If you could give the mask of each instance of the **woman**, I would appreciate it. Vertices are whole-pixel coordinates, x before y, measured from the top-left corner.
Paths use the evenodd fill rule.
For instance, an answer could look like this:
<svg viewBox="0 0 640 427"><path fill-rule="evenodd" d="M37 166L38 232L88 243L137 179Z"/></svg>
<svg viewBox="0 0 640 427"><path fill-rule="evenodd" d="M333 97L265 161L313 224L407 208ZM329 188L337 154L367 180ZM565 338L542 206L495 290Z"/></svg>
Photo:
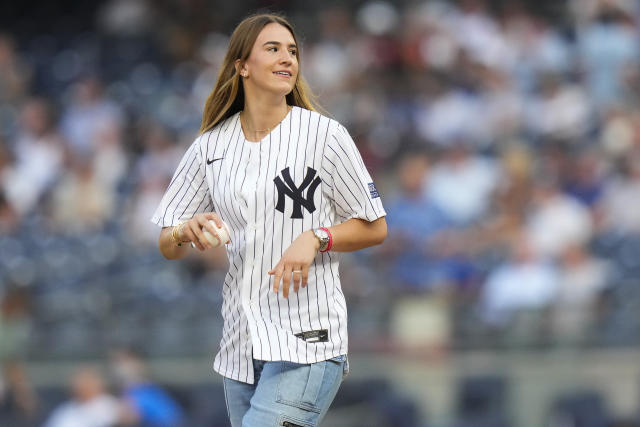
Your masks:
<svg viewBox="0 0 640 427"><path fill-rule="evenodd" d="M216 84L205 105L201 133L184 156L152 220L163 228L159 240L160 251L168 260L186 256L191 245L202 251L211 247L202 231L217 232L207 221L212 220L220 227L225 223L231 236L226 248L230 264L223 288L223 338L213 368L223 376L228 411L233 426L319 426L347 370L347 314L338 272L339 252L352 251L381 243L386 235L385 212L373 183L349 134L339 123L315 112L307 86L300 75L298 43L290 23L278 15L262 14L247 18L235 29Z"/></svg>

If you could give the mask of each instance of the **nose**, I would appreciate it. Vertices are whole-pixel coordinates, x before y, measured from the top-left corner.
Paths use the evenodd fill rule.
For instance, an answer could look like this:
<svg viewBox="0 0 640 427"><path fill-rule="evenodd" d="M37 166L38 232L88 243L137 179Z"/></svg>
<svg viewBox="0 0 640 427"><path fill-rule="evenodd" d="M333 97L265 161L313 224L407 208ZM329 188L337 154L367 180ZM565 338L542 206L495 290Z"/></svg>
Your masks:
<svg viewBox="0 0 640 427"><path fill-rule="evenodd" d="M287 50L281 50L285 53L282 54L280 59L281 63L287 64L291 64L295 57L295 54L292 53Z"/></svg>

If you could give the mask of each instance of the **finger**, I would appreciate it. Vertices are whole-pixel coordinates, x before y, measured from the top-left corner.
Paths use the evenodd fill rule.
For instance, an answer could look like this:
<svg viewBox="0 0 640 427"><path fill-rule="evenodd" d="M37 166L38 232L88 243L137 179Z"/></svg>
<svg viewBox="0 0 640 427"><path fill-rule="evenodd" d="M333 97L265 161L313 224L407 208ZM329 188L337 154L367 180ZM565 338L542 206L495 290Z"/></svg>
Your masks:
<svg viewBox="0 0 640 427"><path fill-rule="evenodd" d="M300 283L302 278L302 272L301 267L297 267L292 270L292 274L293 286L294 292L298 293L300 287Z"/></svg>
<svg viewBox="0 0 640 427"><path fill-rule="evenodd" d="M282 277L282 284L283 296L288 299L289 294L289 290L292 273L292 270L290 266L285 266Z"/></svg>
<svg viewBox="0 0 640 427"><path fill-rule="evenodd" d="M210 232L210 233L216 237L219 237L216 229L209 221L209 219L205 217L205 218L201 224L202 224L203 231L205 229Z"/></svg>
<svg viewBox="0 0 640 427"><path fill-rule="evenodd" d="M276 294L279 292L280 285L280 281L282 276L282 268L280 267L276 267L273 271L275 275L273 289Z"/></svg>
<svg viewBox="0 0 640 427"><path fill-rule="evenodd" d="M191 230L194 234L197 240L195 241L201 245L203 250L212 247L204 235L202 228L205 226L205 222L202 217L199 217L197 221L196 225L192 226Z"/></svg>
<svg viewBox="0 0 640 427"><path fill-rule="evenodd" d="M214 220L214 221L219 228L223 227L223 223L219 215L214 212L210 212L212 213L207 213L206 216L207 220L211 219Z"/></svg>
<svg viewBox="0 0 640 427"><path fill-rule="evenodd" d="M214 243L216 239L220 243L215 246L219 246L222 243L219 235L218 232L208 220L207 220L205 224L203 226L203 235L204 237L204 232L205 230L211 234L214 238ZM205 237L208 247L213 247L212 243Z"/></svg>
<svg viewBox="0 0 640 427"><path fill-rule="evenodd" d="M307 286L308 282L309 268L309 266L304 266L302 269L302 286L303 288Z"/></svg>
<svg viewBox="0 0 640 427"><path fill-rule="evenodd" d="M192 222L193 221L188 221L183 227L183 232L184 236L188 238L200 251L204 251L206 249L201 243L193 229ZM197 224L195 228L199 230L199 226L198 228Z"/></svg>

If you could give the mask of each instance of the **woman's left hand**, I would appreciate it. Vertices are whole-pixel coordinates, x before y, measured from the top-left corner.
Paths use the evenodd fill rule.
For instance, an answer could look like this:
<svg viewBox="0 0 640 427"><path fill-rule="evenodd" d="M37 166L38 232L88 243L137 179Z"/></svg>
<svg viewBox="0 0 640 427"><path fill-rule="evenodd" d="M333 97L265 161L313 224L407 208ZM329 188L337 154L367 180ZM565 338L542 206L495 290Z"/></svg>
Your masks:
<svg viewBox="0 0 640 427"><path fill-rule="evenodd" d="M293 288L295 292L299 291L300 286L305 287L308 282L309 267L313 261L319 248L320 243L313 233L309 230L298 236L285 251L280 260L273 269L267 273L274 276L273 292L279 293L280 283L282 281L283 296L288 299L290 283L293 278Z"/></svg>

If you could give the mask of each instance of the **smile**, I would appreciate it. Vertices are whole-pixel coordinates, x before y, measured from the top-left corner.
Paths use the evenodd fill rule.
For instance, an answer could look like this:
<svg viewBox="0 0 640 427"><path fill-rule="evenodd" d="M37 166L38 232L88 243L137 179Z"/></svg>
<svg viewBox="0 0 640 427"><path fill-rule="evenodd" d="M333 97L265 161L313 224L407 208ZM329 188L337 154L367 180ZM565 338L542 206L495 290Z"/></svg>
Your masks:
<svg viewBox="0 0 640 427"><path fill-rule="evenodd" d="M287 77L288 78L292 76L290 72L282 71L278 71L273 73L274 74L281 76Z"/></svg>

